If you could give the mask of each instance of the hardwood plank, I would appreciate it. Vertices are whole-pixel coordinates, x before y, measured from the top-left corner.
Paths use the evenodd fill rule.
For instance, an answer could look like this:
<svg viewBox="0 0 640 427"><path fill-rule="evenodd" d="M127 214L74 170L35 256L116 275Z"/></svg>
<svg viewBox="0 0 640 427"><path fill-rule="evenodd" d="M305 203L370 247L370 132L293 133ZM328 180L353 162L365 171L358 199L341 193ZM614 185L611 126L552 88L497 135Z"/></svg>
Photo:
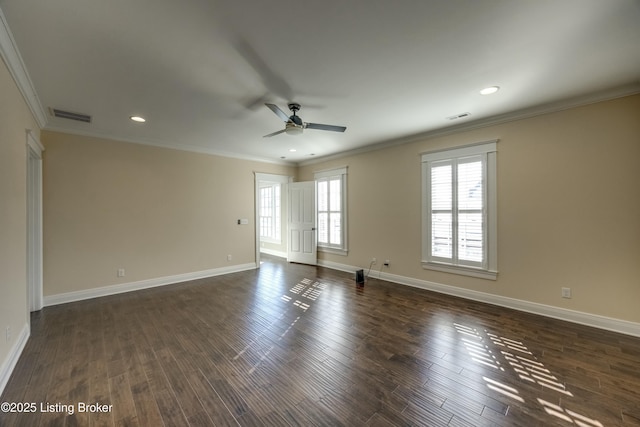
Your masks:
<svg viewBox="0 0 640 427"><path fill-rule="evenodd" d="M165 374L172 391L186 418L189 419L192 417L198 418L200 413L205 412L201 403L184 374L180 369L172 353L167 348L156 352L160 364Z"/></svg>
<svg viewBox="0 0 640 427"><path fill-rule="evenodd" d="M237 420L209 382L201 372L191 372L187 374L187 379L201 403L205 411L213 424L219 426L234 426L238 424Z"/></svg>
<svg viewBox="0 0 640 427"><path fill-rule="evenodd" d="M371 425L529 426L566 425L613 426L640 425L640 339L373 279L363 289L356 289L350 274L319 267L290 264L266 256L261 269L51 307L32 315L32 333L0 400L71 404L99 402L114 405L111 413L0 413L0 425L100 425L190 426L195 425Z"/></svg>
<svg viewBox="0 0 640 427"><path fill-rule="evenodd" d="M129 382L126 374L122 374L117 376L109 378L109 385L111 400L111 406L115 425L122 426L136 426L140 425L137 414Z"/></svg>
<svg viewBox="0 0 640 427"><path fill-rule="evenodd" d="M189 426L189 423L179 404L176 399L175 395L168 389L163 389L153 393L165 426L174 426L178 427L183 426Z"/></svg>

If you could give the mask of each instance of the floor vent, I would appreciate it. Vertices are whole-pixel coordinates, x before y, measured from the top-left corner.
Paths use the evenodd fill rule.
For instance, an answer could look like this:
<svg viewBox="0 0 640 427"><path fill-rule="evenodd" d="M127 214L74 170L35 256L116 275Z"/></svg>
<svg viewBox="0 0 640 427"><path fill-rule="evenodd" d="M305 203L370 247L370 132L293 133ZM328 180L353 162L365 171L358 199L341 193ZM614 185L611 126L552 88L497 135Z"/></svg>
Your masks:
<svg viewBox="0 0 640 427"><path fill-rule="evenodd" d="M91 123L92 117L89 115L78 113L71 112L53 108L50 108L50 111L53 116L56 117L72 120L88 123Z"/></svg>

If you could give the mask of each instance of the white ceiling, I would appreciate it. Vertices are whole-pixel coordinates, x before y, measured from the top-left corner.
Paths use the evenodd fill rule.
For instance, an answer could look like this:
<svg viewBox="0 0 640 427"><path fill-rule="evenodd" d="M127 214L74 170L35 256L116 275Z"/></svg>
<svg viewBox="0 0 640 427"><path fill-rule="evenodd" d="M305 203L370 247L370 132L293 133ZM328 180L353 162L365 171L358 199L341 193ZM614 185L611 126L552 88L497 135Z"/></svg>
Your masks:
<svg viewBox="0 0 640 427"><path fill-rule="evenodd" d="M297 0L181 0L0 0L0 6L47 118L45 128L106 137L128 141L279 162L298 163L341 152L407 139L461 125L470 125L595 97L639 92L640 84L640 2L636 0ZM287 112L287 101L303 104L299 114L305 121L348 126L345 134L307 129L301 136L261 137L285 126L263 102L274 102ZM93 121L89 124L51 117L49 107L92 115ZM491 96L479 95L479 89L497 84L502 90ZM146 124L131 123L130 115L146 116ZM448 117L468 112L470 117L450 121Z"/></svg>

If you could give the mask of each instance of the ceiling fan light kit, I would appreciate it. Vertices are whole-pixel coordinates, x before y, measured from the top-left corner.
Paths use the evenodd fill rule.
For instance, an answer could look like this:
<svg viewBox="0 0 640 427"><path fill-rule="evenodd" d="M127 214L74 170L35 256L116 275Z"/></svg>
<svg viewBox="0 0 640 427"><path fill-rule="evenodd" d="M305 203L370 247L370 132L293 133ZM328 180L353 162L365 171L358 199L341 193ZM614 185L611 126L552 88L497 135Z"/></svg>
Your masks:
<svg viewBox="0 0 640 427"><path fill-rule="evenodd" d="M269 108L281 119L285 122L285 129L280 130L263 136L266 137L271 137L283 133L290 135L298 135L302 134L305 128L337 132L344 132L347 127L341 126L311 123L303 122L301 118L296 114L301 108L300 104L296 103L289 103L288 107L292 113L292 116L287 116L279 107L274 104L265 103L265 105Z"/></svg>
<svg viewBox="0 0 640 427"><path fill-rule="evenodd" d="M286 124L285 133L289 135L298 135L303 133L304 126L295 124L296 123L287 122Z"/></svg>

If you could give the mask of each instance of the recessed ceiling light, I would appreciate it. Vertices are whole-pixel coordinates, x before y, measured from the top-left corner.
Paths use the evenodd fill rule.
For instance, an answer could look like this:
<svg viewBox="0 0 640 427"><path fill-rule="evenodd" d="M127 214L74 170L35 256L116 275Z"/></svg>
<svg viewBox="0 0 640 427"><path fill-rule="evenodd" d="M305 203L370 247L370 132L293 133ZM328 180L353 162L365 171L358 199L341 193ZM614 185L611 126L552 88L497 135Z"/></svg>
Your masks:
<svg viewBox="0 0 640 427"><path fill-rule="evenodd" d="M298 150L291 148L293 149L289 149L289 152L293 152L292 153L297 151Z"/></svg>
<svg viewBox="0 0 640 427"><path fill-rule="evenodd" d="M146 119L142 118L144 117L136 116L130 116L130 119L135 122L142 123L146 122Z"/></svg>
<svg viewBox="0 0 640 427"><path fill-rule="evenodd" d="M487 87L481 90L480 93L480 94L485 95L487 95L495 93L500 89L499 86L490 86L492 87Z"/></svg>

